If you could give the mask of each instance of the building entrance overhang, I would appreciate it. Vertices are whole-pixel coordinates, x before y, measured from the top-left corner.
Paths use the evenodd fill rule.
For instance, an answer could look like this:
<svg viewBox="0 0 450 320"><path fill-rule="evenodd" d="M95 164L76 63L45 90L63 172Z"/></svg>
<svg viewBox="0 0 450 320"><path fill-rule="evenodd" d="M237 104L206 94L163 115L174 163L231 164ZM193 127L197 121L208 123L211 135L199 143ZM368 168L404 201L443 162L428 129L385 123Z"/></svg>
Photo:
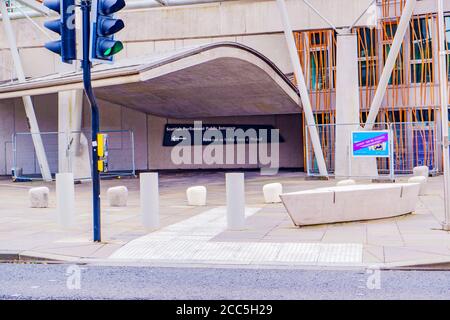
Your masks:
<svg viewBox="0 0 450 320"><path fill-rule="evenodd" d="M93 66L93 84L97 97L103 100L141 111L145 113L174 118L188 118L222 116L281 114L299 113L301 104L297 90L283 72L270 60L258 52L246 46L232 42L220 42L181 50L160 55L118 61L114 64ZM30 79L23 83L11 83L0 85L0 99L6 99L47 94L55 94L62 91L82 89L82 72L76 72L65 74L56 74L40 78Z"/></svg>

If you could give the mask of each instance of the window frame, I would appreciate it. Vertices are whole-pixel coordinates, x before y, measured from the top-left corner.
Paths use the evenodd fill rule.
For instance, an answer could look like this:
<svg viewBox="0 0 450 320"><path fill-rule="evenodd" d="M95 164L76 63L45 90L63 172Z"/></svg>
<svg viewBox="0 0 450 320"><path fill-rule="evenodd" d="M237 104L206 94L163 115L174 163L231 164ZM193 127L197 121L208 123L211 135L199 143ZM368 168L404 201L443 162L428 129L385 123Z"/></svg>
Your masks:
<svg viewBox="0 0 450 320"><path fill-rule="evenodd" d="M378 51L377 40L378 36L376 28L361 27L357 29L358 41L358 79L360 87L375 87L378 83L378 63L379 55ZM374 37L371 44L373 46L373 50L369 50L364 50L364 52L368 52L368 56L361 56L361 49L360 44L361 46L360 35L361 31L364 31L365 37L367 36L366 30L368 30L370 35ZM370 68L374 70L375 78L370 79L368 84L367 71ZM366 80L367 81L363 82L362 75L362 65L365 61L366 65ZM371 55L372 51L373 51L373 55Z"/></svg>
<svg viewBox="0 0 450 320"><path fill-rule="evenodd" d="M386 63L386 61L392 45L394 37L397 31L399 22L395 18L390 20L386 20L382 22L383 24L381 31L381 35L380 40L382 52L381 51L381 56L383 63L383 67ZM393 86L406 85L407 79L406 80L405 59L405 49L402 43L400 50L399 55L396 60L395 64L388 83L389 86ZM387 25L391 25L392 30L392 34L387 34L390 29ZM398 80L394 84L394 78ZM396 77L394 77L394 73L396 73ZM393 26L395 26L395 31L393 27ZM389 47L389 50L386 48Z"/></svg>
<svg viewBox="0 0 450 320"><path fill-rule="evenodd" d="M435 75L433 63L433 34L432 36L433 28L433 21L432 16L416 16L411 20L410 27L410 54L409 58L410 72L410 84L432 83L435 79ZM417 35L420 34L420 38L424 32L416 32L415 27L416 22L424 21L425 19L428 26L428 37L419 39ZM422 45L426 47L425 52L423 48L424 56L418 59L416 56L416 45L422 46ZM419 79L416 78L417 70L420 70L421 78ZM421 80L425 77L424 81ZM426 71L424 76L424 70Z"/></svg>

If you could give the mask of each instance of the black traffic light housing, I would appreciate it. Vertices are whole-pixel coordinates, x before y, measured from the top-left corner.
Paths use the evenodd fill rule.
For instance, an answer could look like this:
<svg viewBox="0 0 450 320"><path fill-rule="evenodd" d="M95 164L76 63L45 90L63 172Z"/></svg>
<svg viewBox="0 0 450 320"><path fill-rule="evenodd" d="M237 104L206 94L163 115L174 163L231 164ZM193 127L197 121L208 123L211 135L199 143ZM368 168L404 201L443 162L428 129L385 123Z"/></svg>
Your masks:
<svg viewBox="0 0 450 320"><path fill-rule="evenodd" d="M43 5L60 14L60 18L55 20L45 22L44 26L50 30L61 35L61 39L59 40L45 43L45 47L49 50L60 55L63 62L68 63L72 63L72 61L76 59L76 40L75 17L75 0L45 0Z"/></svg>
<svg viewBox="0 0 450 320"><path fill-rule="evenodd" d="M91 24L91 57L92 61L112 61L114 55L122 50L123 46L122 42L114 39L115 34L124 28L124 22L120 19L115 19L113 15L125 7L125 0L93 0L92 13L93 18Z"/></svg>

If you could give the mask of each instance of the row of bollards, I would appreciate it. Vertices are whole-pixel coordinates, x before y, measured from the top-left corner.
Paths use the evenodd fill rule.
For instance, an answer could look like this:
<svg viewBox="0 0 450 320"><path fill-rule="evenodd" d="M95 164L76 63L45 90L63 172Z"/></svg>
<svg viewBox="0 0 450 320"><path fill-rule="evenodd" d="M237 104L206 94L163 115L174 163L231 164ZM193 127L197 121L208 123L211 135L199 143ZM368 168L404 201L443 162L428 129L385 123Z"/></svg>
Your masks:
<svg viewBox="0 0 450 320"><path fill-rule="evenodd" d="M239 230L244 228L245 224L245 190L244 173L226 173L226 213L228 230ZM154 230L160 227L159 183L158 173L140 173L140 205L141 209L142 223L145 228ZM64 227L69 227L73 225L75 218L75 200L74 179L72 173L58 173L56 176L56 198L58 218L59 224Z"/></svg>
<svg viewBox="0 0 450 320"><path fill-rule="evenodd" d="M227 223L228 229L237 230L244 228L245 224L245 198L244 173L226 173L226 207ZM142 173L140 176L140 201L143 226L149 229L155 229L159 228L160 219L159 218L159 190L158 173Z"/></svg>

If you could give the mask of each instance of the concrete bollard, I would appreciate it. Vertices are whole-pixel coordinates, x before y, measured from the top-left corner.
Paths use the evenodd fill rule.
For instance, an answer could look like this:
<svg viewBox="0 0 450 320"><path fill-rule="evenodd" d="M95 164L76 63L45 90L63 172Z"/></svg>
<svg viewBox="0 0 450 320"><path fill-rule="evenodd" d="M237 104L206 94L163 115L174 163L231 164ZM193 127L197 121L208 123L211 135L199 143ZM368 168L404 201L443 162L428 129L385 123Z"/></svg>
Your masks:
<svg viewBox="0 0 450 320"><path fill-rule="evenodd" d="M226 173L226 186L227 218L227 223L228 229L233 230L239 230L244 228L245 224L245 197L244 174L242 173Z"/></svg>
<svg viewBox="0 0 450 320"><path fill-rule="evenodd" d="M426 190L427 178L423 176L414 176L408 179L409 184L410 183L418 183L420 184L420 188L419 195L421 196L426 195Z"/></svg>
<svg viewBox="0 0 450 320"><path fill-rule="evenodd" d="M69 227L73 225L74 221L75 214L74 205L75 201L74 196L74 179L72 173L56 173L56 199L58 219L59 224L64 227Z"/></svg>
<svg viewBox="0 0 450 320"><path fill-rule="evenodd" d="M277 203L281 202L280 194L282 194L282 187L281 183L272 183L268 184L263 185L263 193L265 201L265 203Z"/></svg>
<svg viewBox="0 0 450 320"><path fill-rule="evenodd" d="M140 173L140 201L142 218L142 222L145 227L151 229L155 229L159 228L160 224L159 209L159 194L158 177L158 173Z"/></svg>
<svg viewBox="0 0 450 320"><path fill-rule="evenodd" d="M128 191L127 187L123 186L119 186L115 187L112 187L107 190L107 197L109 205L109 206L114 207L126 207L127 205Z"/></svg>
<svg viewBox="0 0 450 320"><path fill-rule="evenodd" d="M413 176L422 176L426 178L428 181L429 173L429 168L426 166L418 166L413 168Z"/></svg>
<svg viewBox="0 0 450 320"><path fill-rule="evenodd" d="M192 186L194 187L190 187L186 190L187 202L188 200L188 205L195 206L205 206L206 204L207 190L205 186Z"/></svg>
<svg viewBox="0 0 450 320"><path fill-rule="evenodd" d="M345 179L347 180L342 180L337 182L336 185L337 186L345 186L354 185L356 184L355 180L351 179Z"/></svg>
<svg viewBox="0 0 450 320"><path fill-rule="evenodd" d="M48 207L49 195L49 188L45 187L35 187L37 188L33 188L29 189L29 199L30 207L33 208L46 208Z"/></svg>

